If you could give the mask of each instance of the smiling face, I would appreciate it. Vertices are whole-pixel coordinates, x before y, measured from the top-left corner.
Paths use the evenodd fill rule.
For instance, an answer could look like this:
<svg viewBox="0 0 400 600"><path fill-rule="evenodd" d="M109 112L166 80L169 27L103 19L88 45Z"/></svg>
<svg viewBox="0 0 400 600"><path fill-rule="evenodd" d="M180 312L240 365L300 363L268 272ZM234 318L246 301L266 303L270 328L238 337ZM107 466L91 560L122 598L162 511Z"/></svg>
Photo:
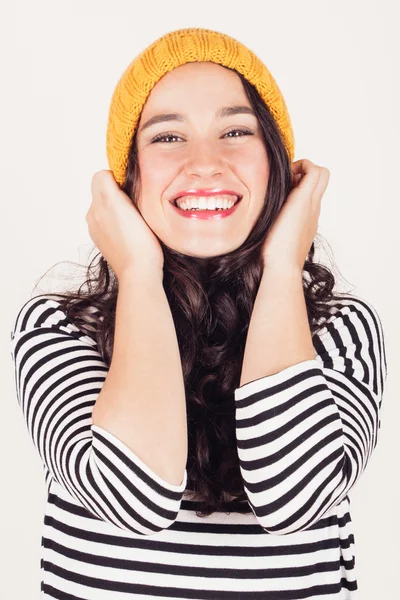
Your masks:
<svg viewBox="0 0 400 600"><path fill-rule="evenodd" d="M140 177L138 207L147 224L167 246L186 255L205 258L221 255L236 249L245 241L258 218L266 196L269 174L269 163L260 125L239 77L233 72L213 62L196 62L183 64L164 75L153 88L143 108L137 130L137 148ZM206 212L193 212L189 218L169 201L182 190L217 189L236 191L242 198L230 215L219 210L213 218L197 218ZM146 124L157 115L175 113L175 118ZM248 107L237 113L223 115L220 110L227 107Z"/></svg>

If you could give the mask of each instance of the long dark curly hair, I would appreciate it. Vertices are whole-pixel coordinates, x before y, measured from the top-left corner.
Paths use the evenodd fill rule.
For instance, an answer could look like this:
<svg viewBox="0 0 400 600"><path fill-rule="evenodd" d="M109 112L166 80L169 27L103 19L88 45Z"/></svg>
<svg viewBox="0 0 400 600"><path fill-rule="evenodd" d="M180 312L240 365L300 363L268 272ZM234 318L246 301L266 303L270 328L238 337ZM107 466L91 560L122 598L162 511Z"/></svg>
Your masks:
<svg viewBox="0 0 400 600"><path fill-rule="evenodd" d="M268 188L260 217L241 246L226 254L205 259L185 255L168 247L159 239L164 255L163 285L168 299L175 326L180 351L186 395L188 433L187 486L195 495L198 516L207 516L216 511L226 511L231 500L247 501L240 470L235 432L235 413L234 390L239 387L241 370L249 322L262 274L261 247L275 218L282 207L292 187L290 162L278 128L271 113L254 86L235 70L231 69L239 76L261 126L270 165ZM112 357L118 287L118 281L111 267L99 252L88 265L79 265L86 268L86 280L71 290L54 293L68 317L83 331L95 339L100 353L109 367ZM336 279L329 268L314 261L315 240L311 247L303 268L303 287L311 332L314 336L331 314L332 302L341 295L333 292ZM136 131L132 138L124 183L121 187L138 209L136 192L139 178ZM93 320L93 308L99 317Z"/></svg>

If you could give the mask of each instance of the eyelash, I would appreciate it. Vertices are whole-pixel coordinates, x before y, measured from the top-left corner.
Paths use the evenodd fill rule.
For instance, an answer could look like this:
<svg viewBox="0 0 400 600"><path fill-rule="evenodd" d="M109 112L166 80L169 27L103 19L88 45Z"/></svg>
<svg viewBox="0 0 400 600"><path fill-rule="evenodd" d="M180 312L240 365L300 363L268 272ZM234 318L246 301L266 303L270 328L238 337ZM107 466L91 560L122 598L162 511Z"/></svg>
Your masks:
<svg viewBox="0 0 400 600"><path fill-rule="evenodd" d="M151 143L154 143L159 142L165 139L165 138L172 137L178 138L179 136L176 135L171 133L164 133L166 134L161 134L157 136L153 139ZM238 131L239 132L245 135L254 135L253 131L246 129L236 128L227 132L223 135L227 135L230 133ZM243 137L241 136L232 136L233 138L238 137Z"/></svg>

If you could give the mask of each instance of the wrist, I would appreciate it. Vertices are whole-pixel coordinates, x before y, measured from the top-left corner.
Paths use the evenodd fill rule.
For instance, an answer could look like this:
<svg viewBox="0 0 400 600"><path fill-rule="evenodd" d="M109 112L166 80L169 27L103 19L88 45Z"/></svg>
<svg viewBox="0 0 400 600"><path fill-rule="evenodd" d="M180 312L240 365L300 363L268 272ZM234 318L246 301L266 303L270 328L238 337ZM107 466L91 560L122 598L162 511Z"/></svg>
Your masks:
<svg viewBox="0 0 400 600"><path fill-rule="evenodd" d="M154 266L144 263L139 263L135 264L132 264L124 268L116 275L119 283L132 280L137 281L154 283L158 284L163 282L164 273L163 272L163 267L159 266Z"/></svg>
<svg viewBox="0 0 400 600"><path fill-rule="evenodd" d="M300 266L292 263L276 262L268 262L264 261L263 270L263 276L271 274L272 275L285 278L286 277L292 278L293 277L301 277L302 279L303 270Z"/></svg>

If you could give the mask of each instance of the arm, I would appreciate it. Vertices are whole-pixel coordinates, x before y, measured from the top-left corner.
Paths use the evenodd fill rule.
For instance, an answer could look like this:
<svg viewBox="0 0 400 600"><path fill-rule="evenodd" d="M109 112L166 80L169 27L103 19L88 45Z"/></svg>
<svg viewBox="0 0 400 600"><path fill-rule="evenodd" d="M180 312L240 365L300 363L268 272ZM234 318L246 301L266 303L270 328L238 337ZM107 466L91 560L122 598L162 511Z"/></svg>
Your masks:
<svg viewBox="0 0 400 600"><path fill-rule="evenodd" d="M92 419L95 426L104 428L123 441L153 470L162 478L177 486L181 485L186 466L188 447L186 400L179 349L173 320L161 278L131 269L120 276L116 312L116 321L113 354L108 375L93 409Z"/></svg>
<svg viewBox="0 0 400 600"><path fill-rule="evenodd" d="M387 374L382 325L374 308L364 300L344 298L323 328L312 337L309 328L300 273L282 274L270 269L262 278L250 324L240 388L235 389L237 440L241 471L250 505L261 526L269 533L285 534L306 529L325 515L346 496L365 469L376 443L380 422L379 415L385 378ZM310 339L315 349L314 356L310 346Z"/></svg>
<svg viewBox="0 0 400 600"><path fill-rule="evenodd" d="M185 469L182 483L177 485L165 480L137 455L133 441L128 445L112 433L92 423L92 411L107 376L108 370L93 339L81 332L67 317L56 300L40 297L27 301L19 312L12 331L12 358L14 362L17 398L22 410L29 433L44 465L52 477L95 516L124 530L144 535L152 534L170 526L176 518L186 483L187 474Z"/></svg>
<svg viewBox="0 0 400 600"><path fill-rule="evenodd" d="M264 269L250 322L244 355L240 384L242 386L255 379L270 375L298 362L315 358L315 351L313 345L308 321L303 289L301 272L294 268L290 270L279 271L269 267Z"/></svg>

